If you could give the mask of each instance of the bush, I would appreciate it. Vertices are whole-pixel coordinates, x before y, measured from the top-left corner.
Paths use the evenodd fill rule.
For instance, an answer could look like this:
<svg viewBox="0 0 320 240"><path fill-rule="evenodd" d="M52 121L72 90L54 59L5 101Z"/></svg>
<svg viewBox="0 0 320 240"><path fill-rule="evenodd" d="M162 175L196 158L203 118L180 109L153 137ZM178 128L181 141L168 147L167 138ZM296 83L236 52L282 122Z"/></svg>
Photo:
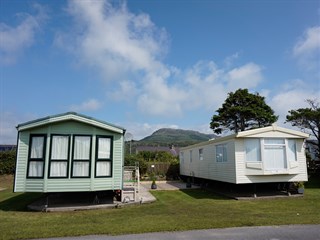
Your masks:
<svg viewBox="0 0 320 240"><path fill-rule="evenodd" d="M139 165L140 176L149 175L149 178L151 175L155 175L160 178L173 179L177 179L179 176L179 162L178 158L166 152L160 152L162 151L156 152L142 151L137 154L133 155L125 155L125 166L135 166L136 161Z"/></svg>
<svg viewBox="0 0 320 240"><path fill-rule="evenodd" d="M7 174L14 174L15 170L15 166L16 152L15 150L12 150L8 151L1 151L0 154L0 175Z"/></svg>

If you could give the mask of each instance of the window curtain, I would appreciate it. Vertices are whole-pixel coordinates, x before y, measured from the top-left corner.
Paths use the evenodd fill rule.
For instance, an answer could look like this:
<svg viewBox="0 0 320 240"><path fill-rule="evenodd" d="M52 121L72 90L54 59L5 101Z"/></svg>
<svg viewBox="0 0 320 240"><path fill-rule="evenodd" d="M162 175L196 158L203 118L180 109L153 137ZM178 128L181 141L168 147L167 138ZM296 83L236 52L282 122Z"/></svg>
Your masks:
<svg viewBox="0 0 320 240"><path fill-rule="evenodd" d="M76 160L89 160L90 158L90 144L91 138L88 136L76 136L74 139L74 154L73 159Z"/></svg>
<svg viewBox="0 0 320 240"><path fill-rule="evenodd" d="M264 157L265 165L266 169L271 170L283 169L286 168L286 163L285 150L284 146L271 145L269 146L265 146L264 153Z"/></svg>
<svg viewBox="0 0 320 240"><path fill-rule="evenodd" d="M69 136L52 136L52 142L51 155L51 159L58 160L67 160L68 158Z"/></svg>
<svg viewBox="0 0 320 240"><path fill-rule="evenodd" d="M261 155L260 144L260 140L258 139L248 139L245 141L246 155L246 161L261 161Z"/></svg>
<svg viewBox="0 0 320 240"><path fill-rule="evenodd" d="M44 141L44 137L32 137L31 155L30 158L33 159L38 159L43 158Z"/></svg>
<svg viewBox="0 0 320 240"><path fill-rule="evenodd" d="M31 177L42 177L43 175L43 163L44 165L43 161L30 161L29 164L28 176Z"/></svg>
<svg viewBox="0 0 320 240"><path fill-rule="evenodd" d="M67 162L65 161L61 162L55 161L53 162L51 162L50 169L50 177L66 177L67 175Z"/></svg>
<svg viewBox="0 0 320 240"><path fill-rule="evenodd" d="M296 150L296 141L292 139L289 139L288 142L288 146L287 153L289 162L290 161L297 161Z"/></svg>
<svg viewBox="0 0 320 240"><path fill-rule="evenodd" d="M72 176L79 177L85 177L89 176L89 162L85 161L86 162L82 161L78 161L80 162L73 162L73 172Z"/></svg>
<svg viewBox="0 0 320 240"><path fill-rule="evenodd" d="M98 159L110 159L110 153L111 143L111 139L109 138L99 138L98 149Z"/></svg>
<svg viewBox="0 0 320 240"><path fill-rule="evenodd" d="M107 161L98 161L97 164L97 171L96 175L99 176L111 176L111 162Z"/></svg>

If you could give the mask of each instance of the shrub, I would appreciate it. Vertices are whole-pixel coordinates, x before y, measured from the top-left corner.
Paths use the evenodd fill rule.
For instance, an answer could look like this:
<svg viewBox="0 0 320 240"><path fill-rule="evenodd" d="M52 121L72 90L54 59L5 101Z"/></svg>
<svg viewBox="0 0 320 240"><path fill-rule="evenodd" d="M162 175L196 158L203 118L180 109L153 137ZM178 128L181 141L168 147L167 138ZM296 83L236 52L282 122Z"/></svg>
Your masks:
<svg viewBox="0 0 320 240"><path fill-rule="evenodd" d="M15 170L15 166L16 152L15 150L12 150L8 151L1 151L0 154L0 175L7 174L14 174Z"/></svg>

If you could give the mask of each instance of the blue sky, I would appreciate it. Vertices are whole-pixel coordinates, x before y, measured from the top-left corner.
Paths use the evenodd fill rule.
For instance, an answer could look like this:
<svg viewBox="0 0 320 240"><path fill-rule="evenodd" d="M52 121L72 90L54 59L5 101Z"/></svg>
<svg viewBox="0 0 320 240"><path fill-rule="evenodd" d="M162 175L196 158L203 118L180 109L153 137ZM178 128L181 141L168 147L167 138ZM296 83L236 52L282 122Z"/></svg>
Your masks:
<svg viewBox="0 0 320 240"><path fill-rule="evenodd" d="M279 117L278 125L291 126L283 123L288 110L306 106L306 99L320 99L320 1L309 0L301 1L253 1L177 0L83 1L36 1L0 0L0 144L16 143L16 125L33 119L70 111L74 111L122 126L136 139L140 139L163 127L191 129L206 133L212 132L209 128L210 119L226 98L228 93L241 88L248 88L250 92L260 92Z"/></svg>

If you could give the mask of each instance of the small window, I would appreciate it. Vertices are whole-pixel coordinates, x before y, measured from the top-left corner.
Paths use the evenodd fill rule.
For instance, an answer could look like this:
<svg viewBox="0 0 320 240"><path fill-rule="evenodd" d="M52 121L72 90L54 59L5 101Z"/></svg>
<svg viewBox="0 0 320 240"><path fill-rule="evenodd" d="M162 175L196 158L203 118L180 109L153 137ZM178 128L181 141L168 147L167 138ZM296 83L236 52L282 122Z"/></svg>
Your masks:
<svg viewBox="0 0 320 240"><path fill-rule="evenodd" d="M61 178L65 178L68 177L68 173L69 153L69 139L70 139L69 135L52 135L51 138L50 162L49 165L49 177Z"/></svg>
<svg viewBox="0 0 320 240"><path fill-rule="evenodd" d="M217 145L216 148L216 162L227 162L227 153L226 144L221 144L223 145Z"/></svg>
<svg viewBox="0 0 320 240"><path fill-rule="evenodd" d="M97 136L96 151L96 159L95 176L98 177L112 177L112 137L102 136Z"/></svg>
<svg viewBox="0 0 320 240"><path fill-rule="evenodd" d="M199 160L202 161L203 159L203 149L199 149Z"/></svg>
<svg viewBox="0 0 320 240"><path fill-rule="evenodd" d="M190 155L190 162L192 162L192 150L189 151Z"/></svg>
<svg viewBox="0 0 320 240"><path fill-rule="evenodd" d="M297 161L296 148L296 141L293 139L288 139L288 150L287 152L289 161Z"/></svg>
<svg viewBox="0 0 320 240"><path fill-rule="evenodd" d="M75 135L73 138L73 148L72 169L72 177L81 177L83 178L90 177L90 172L91 152L91 136L80 136Z"/></svg>
<svg viewBox="0 0 320 240"><path fill-rule="evenodd" d="M180 152L180 162L184 163L184 152Z"/></svg>
<svg viewBox="0 0 320 240"><path fill-rule="evenodd" d="M28 162L27 177L30 178L43 178L44 176L44 167L45 159L46 139L46 135L32 135L31 134L29 143L30 141L29 153Z"/></svg>

